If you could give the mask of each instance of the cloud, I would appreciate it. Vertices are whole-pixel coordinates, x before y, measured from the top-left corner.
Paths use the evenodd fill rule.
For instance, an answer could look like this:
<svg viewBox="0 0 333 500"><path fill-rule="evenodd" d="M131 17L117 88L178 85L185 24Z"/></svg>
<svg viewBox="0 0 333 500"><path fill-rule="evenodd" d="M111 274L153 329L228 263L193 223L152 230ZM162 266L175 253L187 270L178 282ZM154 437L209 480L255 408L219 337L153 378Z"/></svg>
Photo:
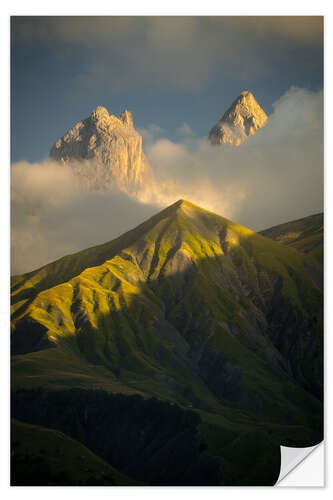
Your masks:
<svg viewBox="0 0 333 500"><path fill-rule="evenodd" d="M60 16L25 17L14 16L12 20L16 38L25 43L31 42L32 38L46 42L58 40L91 46L105 43L125 40L129 38L139 38L138 34L148 29L147 38L153 41L159 40L161 44L170 43L176 44L183 40L191 39L204 27L215 34L216 29L229 25L238 36L240 32L252 32L254 38L273 34L277 37L292 39L302 43L322 45L323 27L323 16L191 16Z"/></svg>
<svg viewBox="0 0 333 500"><path fill-rule="evenodd" d="M40 164L19 163L12 165L11 196L11 266L13 274L20 274L37 268L64 255L111 240L126 231L134 227L158 211L159 207L143 203L120 192L88 192L84 190L70 169L48 161Z"/></svg>
<svg viewBox="0 0 333 500"><path fill-rule="evenodd" d="M161 137L165 131L158 125L151 123L153 124L149 124L145 127L139 128L137 129L139 133L142 137L143 139L143 143L147 145L148 146L154 143L157 139L161 138Z"/></svg>
<svg viewBox="0 0 333 500"><path fill-rule="evenodd" d="M194 133L191 127L185 122L184 122L178 127L177 131L181 136L186 137L191 137L195 134Z"/></svg>
<svg viewBox="0 0 333 500"><path fill-rule="evenodd" d="M79 192L79 186L78 179L74 177L73 173L70 169L64 168L59 168L59 165L47 160L41 164L22 161L15 164L11 171L11 199L13 203L24 206L26 211L31 215L38 213L44 208L48 206L55 206L64 202L74 196Z"/></svg>
<svg viewBox="0 0 333 500"><path fill-rule="evenodd" d="M323 203L323 92L312 92L302 89L292 88L274 104L274 111L270 116L266 126L239 147L229 145L211 146L206 139L199 138L189 147L185 140L181 143L175 143L165 138L161 138L146 148L147 157L158 177L158 192L151 192L151 199L166 204L184 198L256 230L264 229L273 225L322 211Z"/></svg>
<svg viewBox="0 0 333 500"><path fill-rule="evenodd" d="M175 90L197 91L207 86L217 76L226 77L239 83L250 83L257 78L270 76L277 64L301 64L302 68L320 68L323 39L323 17L279 16L267 17L263 16L165 17L79 17L13 17L13 36L14 44L46 45L64 58L66 53L85 61L85 69L76 75L73 85L77 88L88 90L97 86L109 88L111 81L113 91L142 87Z"/></svg>
<svg viewBox="0 0 333 500"><path fill-rule="evenodd" d="M157 178L156 183L139 192L135 198L118 191L106 192L86 191L71 169L48 161L40 164L19 163L12 165L12 273L26 272L62 256L112 239L140 223L164 207L182 198L258 231L283 222L323 211L323 94L302 89L292 88L277 101L265 127L238 148L230 145L211 146L205 138L191 137L191 143L186 136L182 142L176 143L160 135L164 132L156 125L146 128L150 139L145 145L145 152Z"/></svg>

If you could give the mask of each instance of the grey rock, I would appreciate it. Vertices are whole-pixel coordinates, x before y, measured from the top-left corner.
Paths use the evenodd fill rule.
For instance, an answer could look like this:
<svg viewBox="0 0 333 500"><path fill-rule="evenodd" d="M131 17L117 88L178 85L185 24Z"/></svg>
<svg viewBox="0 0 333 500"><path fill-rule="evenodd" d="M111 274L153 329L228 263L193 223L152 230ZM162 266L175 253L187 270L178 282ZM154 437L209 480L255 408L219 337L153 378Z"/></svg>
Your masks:
<svg viewBox="0 0 333 500"><path fill-rule="evenodd" d="M261 128L265 125L268 118L266 114L257 102L252 93L248 91L243 91L232 104L222 117L212 128L209 134L209 141L214 145L227 143L238 146L246 140L249 136L253 135Z"/></svg>
<svg viewBox="0 0 333 500"><path fill-rule="evenodd" d="M66 134L55 143L50 152L50 157L66 166L71 167L83 185L90 190L110 190L116 187L125 192L132 193L137 191L152 180L153 175L142 148L142 136L134 129L132 113L127 110L123 111L119 117L109 113L105 107L97 106L92 112L90 116L74 125Z"/></svg>

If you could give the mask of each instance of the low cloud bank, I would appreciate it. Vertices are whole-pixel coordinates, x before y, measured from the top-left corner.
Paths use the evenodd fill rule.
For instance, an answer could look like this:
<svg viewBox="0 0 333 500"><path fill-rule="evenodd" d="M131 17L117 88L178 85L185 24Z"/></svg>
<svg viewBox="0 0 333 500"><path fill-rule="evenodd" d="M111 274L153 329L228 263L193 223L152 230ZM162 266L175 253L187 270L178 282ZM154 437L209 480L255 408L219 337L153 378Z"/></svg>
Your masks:
<svg viewBox="0 0 333 500"><path fill-rule="evenodd" d="M118 191L108 192L90 192L84 191L71 169L47 161L39 164L18 163L12 166L11 253L11 266L13 274L19 274L35 269L64 255L111 240L126 231L134 227L158 211L159 207L142 203L136 199Z"/></svg>
<svg viewBox="0 0 333 500"><path fill-rule="evenodd" d="M265 127L238 148L230 145L211 146L206 139L198 138L194 140L190 130L188 136L180 143L174 143L165 138L158 138L147 145L146 154L157 175L159 188L152 198L159 203L171 202L179 198L184 198L258 231L279 223L321 211L323 207L323 92L312 92L302 89L292 88L277 101Z"/></svg>
<svg viewBox="0 0 333 500"><path fill-rule="evenodd" d="M87 191L71 168L62 167L50 161L34 164L23 162L12 165L12 272L16 274L30 271L66 254L110 240L140 223L165 206L183 198L256 230L260 230L276 224L322 211L323 199L323 127L322 121L323 99L322 92L313 92L295 88L290 90L277 101L265 127L238 148L230 145L211 146L206 139L196 138L186 123L179 124L180 143L174 143L163 136L163 130L152 124L142 131L146 155L156 175L157 181L154 186L148 186L134 197L118 191L101 192Z"/></svg>

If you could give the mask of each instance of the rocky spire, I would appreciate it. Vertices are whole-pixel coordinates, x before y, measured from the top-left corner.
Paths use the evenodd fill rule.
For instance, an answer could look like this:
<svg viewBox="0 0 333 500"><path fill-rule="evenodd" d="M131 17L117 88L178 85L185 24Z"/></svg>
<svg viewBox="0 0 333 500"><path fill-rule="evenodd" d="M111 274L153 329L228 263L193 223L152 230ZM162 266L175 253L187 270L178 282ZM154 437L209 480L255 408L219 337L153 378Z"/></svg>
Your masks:
<svg viewBox="0 0 333 500"><path fill-rule="evenodd" d="M266 114L257 102L252 93L248 91L243 91L232 104L222 117L212 128L209 134L209 139L212 144L223 144L228 143L237 146L244 142L248 137L254 134L265 125L267 118Z"/></svg>
<svg viewBox="0 0 333 500"><path fill-rule="evenodd" d="M50 157L64 164L68 164L86 185L87 183L89 189L108 190L116 186L125 192L132 192L137 190L152 179L152 173L142 149L142 136L134 129L132 113L126 110L118 117L109 113L105 107L97 106L91 113L89 117L77 123L61 138L55 143L50 152Z"/></svg>
<svg viewBox="0 0 333 500"><path fill-rule="evenodd" d="M130 127L133 127L133 118L132 113L128 110L126 109L121 113L120 118L123 122L125 126L126 125Z"/></svg>
<svg viewBox="0 0 333 500"><path fill-rule="evenodd" d="M97 106L91 113L90 117L92 121L97 122L101 121L102 120L108 120L110 116L107 109L105 107L101 106Z"/></svg>

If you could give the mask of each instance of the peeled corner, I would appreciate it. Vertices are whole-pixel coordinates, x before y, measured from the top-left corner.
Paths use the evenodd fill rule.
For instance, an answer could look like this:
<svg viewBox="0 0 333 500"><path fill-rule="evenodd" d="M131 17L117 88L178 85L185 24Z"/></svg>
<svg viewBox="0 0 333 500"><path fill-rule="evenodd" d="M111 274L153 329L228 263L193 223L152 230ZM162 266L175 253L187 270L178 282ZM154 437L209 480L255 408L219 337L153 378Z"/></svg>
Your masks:
<svg viewBox="0 0 333 500"><path fill-rule="evenodd" d="M281 464L279 477L276 483L276 486L284 487L293 486L310 486L319 487L324 486L324 441L314 446L301 448L280 446L281 458ZM310 454L313 460L307 460ZM308 469L310 469L311 473L309 477ZM313 453L316 449L317 453Z"/></svg>

